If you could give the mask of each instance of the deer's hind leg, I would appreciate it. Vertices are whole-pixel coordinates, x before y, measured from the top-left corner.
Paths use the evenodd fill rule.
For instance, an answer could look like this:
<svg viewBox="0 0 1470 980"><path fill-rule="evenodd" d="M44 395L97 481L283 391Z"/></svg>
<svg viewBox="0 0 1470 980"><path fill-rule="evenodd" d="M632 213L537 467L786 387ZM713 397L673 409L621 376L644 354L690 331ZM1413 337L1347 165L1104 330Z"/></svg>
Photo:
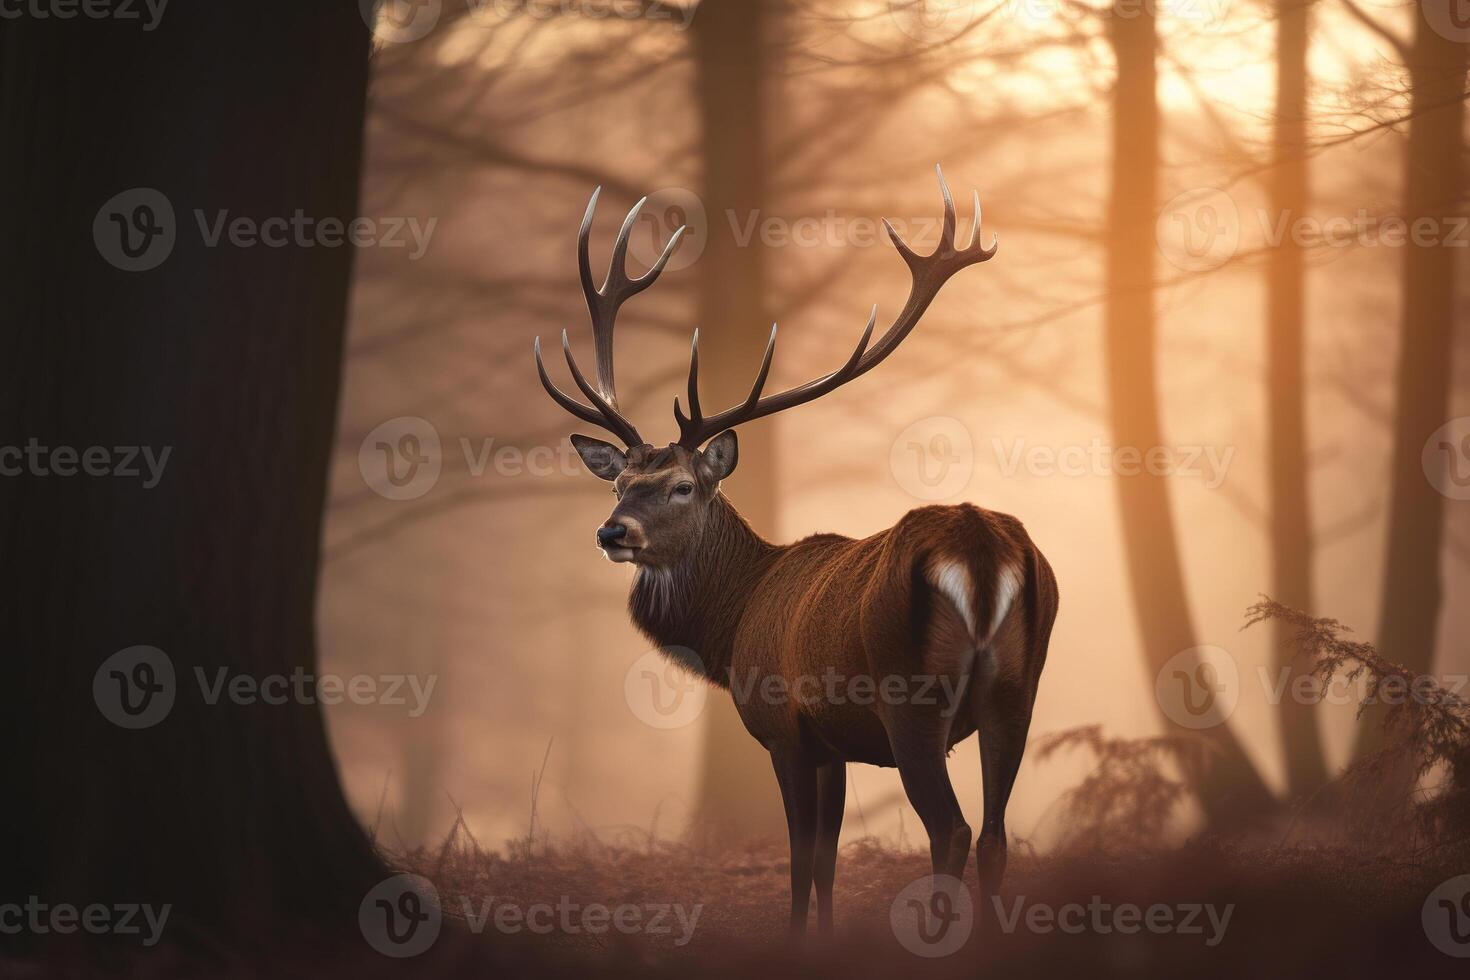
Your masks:
<svg viewBox="0 0 1470 980"><path fill-rule="evenodd" d="M986 649L981 651L970 689L970 706L978 733L982 766L983 818L976 850L981 900L998 892L1007 864L1006 808L1025 750L1040 673L1045 660L1056 609L1056 586L1049 567L1039 555L1031 573L1040 577L1039 586L1030 592L1025 602L1014 607Z"/></svg>
<svg viewBox="0 0 1470 980"><path fill-rule="evenodd" d="M890 729L890 741L905 792L929 837L933 872L960 878L967 862L972 835L953 790L946 765L947 745L945 730L932 731L914 723L917 719L907 715L908 726L901 722Z"/></svg>

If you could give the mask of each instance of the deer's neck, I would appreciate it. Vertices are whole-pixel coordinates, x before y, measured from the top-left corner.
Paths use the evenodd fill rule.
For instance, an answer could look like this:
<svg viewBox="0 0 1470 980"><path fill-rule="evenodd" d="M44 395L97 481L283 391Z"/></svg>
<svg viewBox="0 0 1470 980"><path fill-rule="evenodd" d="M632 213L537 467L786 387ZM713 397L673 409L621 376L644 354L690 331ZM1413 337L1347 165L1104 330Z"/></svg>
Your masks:
<svg viewBox="0 0 1470 980"><path fill-rule="evenodd" d="M780 548L761 538L722 494L711 505L711 513L700 539L692 543L683 562L665 568L639 567L629 599L629 610L636 627L672 657L724 687L729 685L729 666L736 627L758 579Z"/></svg>

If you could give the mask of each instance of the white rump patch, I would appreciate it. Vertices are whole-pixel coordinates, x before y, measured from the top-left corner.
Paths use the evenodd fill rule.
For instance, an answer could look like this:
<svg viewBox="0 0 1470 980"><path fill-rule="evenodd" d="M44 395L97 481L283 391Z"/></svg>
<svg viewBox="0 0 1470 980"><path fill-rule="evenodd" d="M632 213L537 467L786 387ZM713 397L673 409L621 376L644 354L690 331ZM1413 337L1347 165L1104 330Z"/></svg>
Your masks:
<svg viewBox="0 0 1470 980"><path fill-rule="evenodd" d="M935 589L950 599L963 619L972 638L976 632L976 619L974 605L974 593L970 572L959 559L940 558L931 562L928 569L929 580Z"/></svg>
<svg viewBox="0 0 1470 980"><path fill-rule="evenodd" d="M987 640L995 635L1003 622L1020 590L1022 583L1022 577L1019 569L1012 565L1008 564L1002 567L997 579L994 613Z"/></svg>
<svg viewBox="0 0 1470 980"><path fill-rule="evenodd" d="M977 632L977 618L975 606L975 595L970 570L961 559L939 558L932 561L927 569L929 581L933 587L951 601L963 619L970 634L977 644L986 644L999 629L1019 592L1022 582L1020 571L1011 565L1002 566L995 584L994 612L987 632L982 635Z"/></svg>

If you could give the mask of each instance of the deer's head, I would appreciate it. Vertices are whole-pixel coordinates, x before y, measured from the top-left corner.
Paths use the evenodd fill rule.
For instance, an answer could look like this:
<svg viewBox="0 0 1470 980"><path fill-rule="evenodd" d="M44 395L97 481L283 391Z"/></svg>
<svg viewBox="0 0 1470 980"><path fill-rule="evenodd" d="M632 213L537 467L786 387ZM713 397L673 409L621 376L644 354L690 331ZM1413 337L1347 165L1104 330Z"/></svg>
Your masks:
<svg viewBox="0 0 1470 980"><path fill-rule="evenodd" d="M734 431L726 429L702 450L690 450L675 443L662 449L643 444L625 452L612 444L578 434L570 438L589 471L611 482L618 501L608 519L596 531L596 542L610 560L664 566L675 563L702 535L710 507L719 490L720 481L733 471L737 458L737 443Z"/></svg>
<svg viewBox="0 0 1470 980"><path fill-rule="evenodd" d="M582 402L555 386L545 370L538 337L534 355L540 380L551 397L572 415L616 435L625 447L579 434L570 438L591 473L612 483L619 502L595 535L598 546L613 561L666 566L678 561L700 536L723 479L733 471L739 456L734 426L814 400L870 370L889 355L913 329L944 283L959 270L994 256L998 242L986 248L977 242L981 216L978 192L974 196L974 217L966 245L956 246L956 212L942 172L938 174L945 208L940 244L929 256L920 256L904 242L885 218L884 227L911 272L911 290L898 316L875 344L869 345L878 312L875 305L860 339L845 363L834 372L775 394L763 395L774 352L777 328L773 325L757 376L745 401L708 418L702 413L698 392L699 336L694 331L687 388L688 414L676 398L674 414L681 433L678 440L661 449L646 442L618 408L613 369L613 328L621 304L656 281L686 229L677 229L650 270L636 279L626 275L628 238L644 201L640 200L629 213L615 241L609 270L600 289L594 286L589 257L589 238L599 191L594 191L580 228L578 246L580 278L591 316L596 356L597 385L588 382L575 361L566 330L562 334L562 345L571 377L588 401Z"/></svg>

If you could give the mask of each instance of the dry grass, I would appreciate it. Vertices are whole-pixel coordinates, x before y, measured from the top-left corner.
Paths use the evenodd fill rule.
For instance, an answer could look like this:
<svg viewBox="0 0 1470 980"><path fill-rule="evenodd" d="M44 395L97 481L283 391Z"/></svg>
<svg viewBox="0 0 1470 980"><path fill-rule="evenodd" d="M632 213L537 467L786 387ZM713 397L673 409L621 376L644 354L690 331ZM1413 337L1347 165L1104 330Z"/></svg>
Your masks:
<svg viewBox="0 0 1470 980"><path fill-rule="evenodd" d="M697 926L687 945L676 945L673 935L566 934L501 936L491 927L473 939L493 944L509 942L590 963L609 974L746 976L795 975L826 968L865 977L919 972L941 976L1054 976L1085 968L1090 975L1178 974L1196 976L1382 975L1387 968L1427 977L1454 963L1427 943L1420 922L1420 908L1430 890L1470 862L1466 851L1397 856L1326 847L1249 850L1207 840L1145 853L1034 855L1014 849L1002 902L1059 908L1069 903L1152 904L1234 906L1233 917L1222 941L1207 947L1202 936L1084 931L1079 934L998 930L993 908L979 907L977 928L961 952L942 960L921 960L901 948L890 923L890 907L901 889L929 872L929 856L866 839L843 846L836 887L837 935L792 948L786 938L788 867L784 844L754 845L715 856L669 841L641 847L609 845L592 837L537 849L487 853L460 831L443 847L402 856L399 866L434 879L450 916L469 934L462 909L483 908L483 903L602 905L664 903L702 906ZM974 892L973 864L966 875Z"/></svg>

